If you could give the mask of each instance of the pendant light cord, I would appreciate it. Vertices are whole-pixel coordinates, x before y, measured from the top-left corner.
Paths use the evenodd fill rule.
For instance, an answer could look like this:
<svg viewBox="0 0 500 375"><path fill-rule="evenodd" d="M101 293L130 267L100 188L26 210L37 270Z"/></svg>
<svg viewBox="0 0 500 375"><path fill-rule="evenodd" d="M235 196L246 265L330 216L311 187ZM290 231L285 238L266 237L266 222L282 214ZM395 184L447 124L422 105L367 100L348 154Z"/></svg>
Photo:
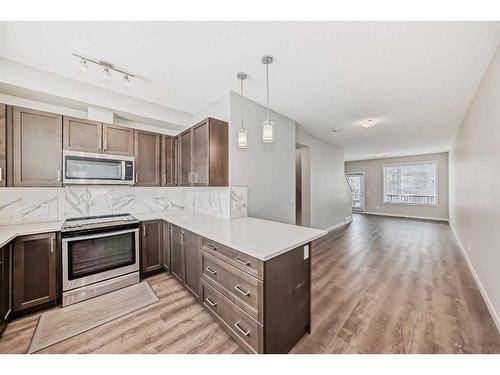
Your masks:
<svg viewBox="0 0 500 375"><path fill-rule="evenodd" d="M269 64L266 64L266 81L267 95L267 99L266 116L267 120L269 120L269 77L268 70Z"/></svg>
<svg viewBox="0 0 500 375"><path fill-rule="evenodd" d="M240 79L240 83L241 101L241 129L244 129L244 111L243 94L243 79Z"/></svg>

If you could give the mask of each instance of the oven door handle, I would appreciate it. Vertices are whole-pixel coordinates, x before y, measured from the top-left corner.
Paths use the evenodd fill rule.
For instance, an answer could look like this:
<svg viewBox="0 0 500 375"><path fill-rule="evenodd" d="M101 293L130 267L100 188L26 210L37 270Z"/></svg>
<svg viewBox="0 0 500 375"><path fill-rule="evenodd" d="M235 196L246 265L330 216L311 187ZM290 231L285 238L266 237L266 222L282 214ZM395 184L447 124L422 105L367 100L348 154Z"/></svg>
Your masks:
<svg viewBox="0 0 500 375"><path fill-rule="evenodd" d="M107 232L95 234L84 235L80 236L63 238L62 241L64 243L72 242L82 240L99 238L108 237L112 237L112 236L124 234L136 232L138 235L139 229L140 228L133 228L135 229L131 229L119 231Z"/></svg>
<svg viewBox="0 0 500 375"><path fill-rule="evenodd" d="M125 167L126 169L126 164L124 160L122 160L121 163L121 180L125 180L126 174Z"/></svg>

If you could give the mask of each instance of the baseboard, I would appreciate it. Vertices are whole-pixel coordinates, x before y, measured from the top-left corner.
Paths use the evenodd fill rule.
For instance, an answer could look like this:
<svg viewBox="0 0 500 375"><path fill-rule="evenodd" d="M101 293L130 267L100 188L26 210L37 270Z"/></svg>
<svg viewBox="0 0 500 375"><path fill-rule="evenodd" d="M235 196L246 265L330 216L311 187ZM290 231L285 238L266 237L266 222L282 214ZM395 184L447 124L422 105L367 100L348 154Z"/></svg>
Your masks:
<svg viewBox="0 0 500 375"><path fill-rule="evenodd" d="M338 229L352 222L352 216L348 216L350 217L346 217L344 222L341 222L334 225L330 227L324 229L325 231L330 232Z"/></svg>
<svg viewBox="0 0 500 375"><path fill-rule="evenodd" d="M375 212L361 211L354 213L373 215L400 218L418 219L425 220L438 221L449 222L448 218L425 217L423 216L402 215Z"/></svg>
<svg viewBox="0 0 500 375"><path fill-rule="evenodd" d="M461 241L456 232L454 227L450 220L450 227L459 246L465 258L468 265L469 269L472 274L478 288L485 302L491 316L496 326L499 333L500 333L500 319L493 307L493 306L475 270Z"/></svg>

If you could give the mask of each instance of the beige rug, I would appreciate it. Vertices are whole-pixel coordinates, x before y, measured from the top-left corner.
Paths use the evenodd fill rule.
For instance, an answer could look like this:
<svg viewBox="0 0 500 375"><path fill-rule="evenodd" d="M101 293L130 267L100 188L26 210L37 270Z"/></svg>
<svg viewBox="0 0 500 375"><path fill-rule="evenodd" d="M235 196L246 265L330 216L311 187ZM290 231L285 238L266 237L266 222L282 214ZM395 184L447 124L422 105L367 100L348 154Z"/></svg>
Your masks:
<svg viewBox="0 0 500 375"><path fill-rule="evenodd" d="M33 353L120 317L151 304L160 301L147 281L137 284L69 306L52 310L42 314L40 318L29 348L27 353Z"/></svg>

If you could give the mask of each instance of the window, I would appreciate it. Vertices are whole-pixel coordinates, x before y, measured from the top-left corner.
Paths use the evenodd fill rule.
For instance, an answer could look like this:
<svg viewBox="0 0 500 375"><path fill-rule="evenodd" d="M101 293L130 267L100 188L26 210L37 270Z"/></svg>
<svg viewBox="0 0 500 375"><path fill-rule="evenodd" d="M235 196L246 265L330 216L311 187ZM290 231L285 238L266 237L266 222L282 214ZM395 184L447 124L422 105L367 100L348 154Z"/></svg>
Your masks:
<svg viewBox="0 0 500 375"><path fill-rule="evenodd" d="M402 164L392 164L383 166L384 180L384 203L388 203L416 205L437 205L437 161Z"/></svg>

